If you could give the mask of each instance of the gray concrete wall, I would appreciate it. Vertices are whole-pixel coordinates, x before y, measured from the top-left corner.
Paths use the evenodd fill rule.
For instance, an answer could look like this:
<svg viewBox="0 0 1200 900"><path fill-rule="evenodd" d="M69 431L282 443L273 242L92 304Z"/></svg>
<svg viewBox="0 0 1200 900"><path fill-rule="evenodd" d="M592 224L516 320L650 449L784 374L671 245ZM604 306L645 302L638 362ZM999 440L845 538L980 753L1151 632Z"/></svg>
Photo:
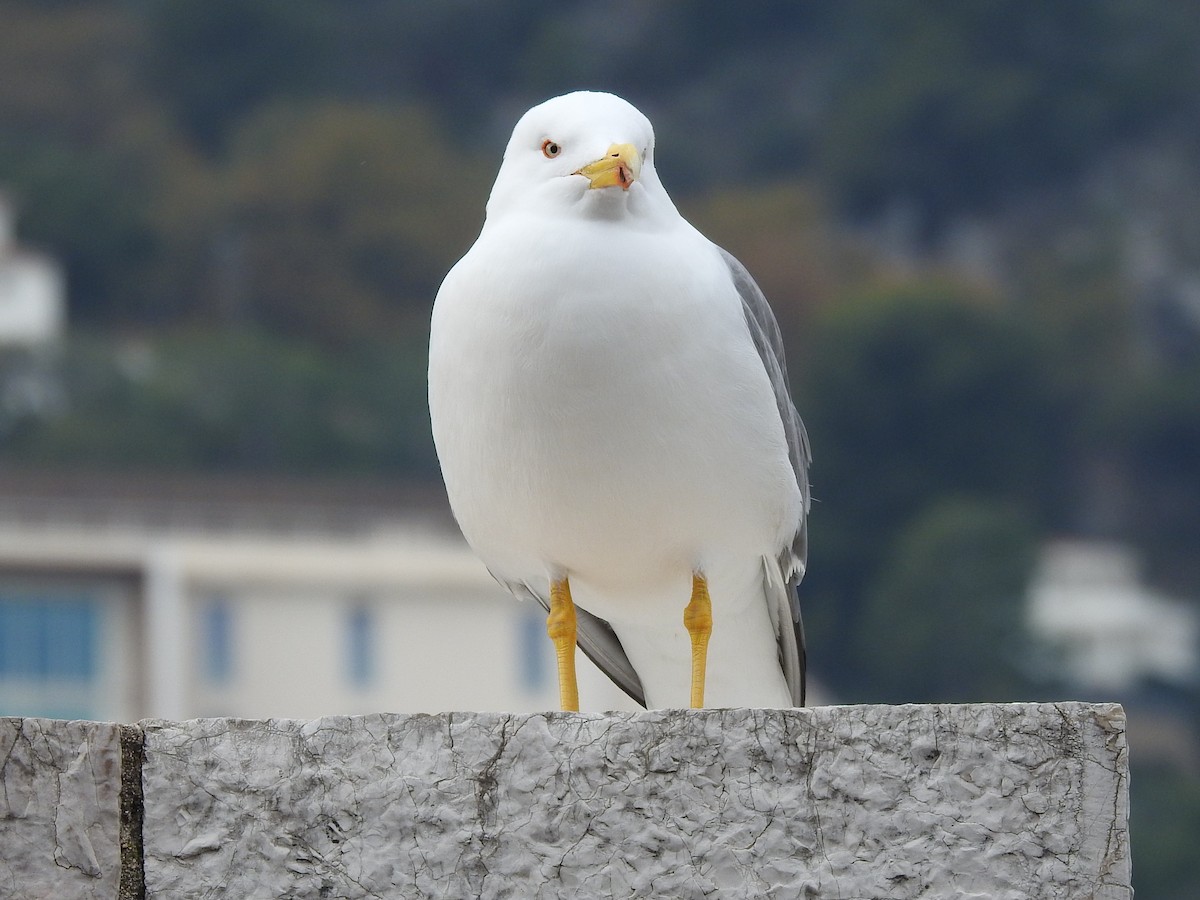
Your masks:
<svg viewBox="0 0 1200 900"><path fill-rule="evenodd" d="M118 896L121 862L120 844L121 730L119 725L32 719L0 718L0 898L113 898Z"/></svg>
<svg viewBox="0 0 1200 900"><path fill-rule="evenodd" d="M0 718L0 897L242 898L551 897L1130 898L1124 715L1117 705L1063 704L830 707L787 711L723 710L596 714L499 714L383 715L312 720L145 722L136 727Z"/></svg>

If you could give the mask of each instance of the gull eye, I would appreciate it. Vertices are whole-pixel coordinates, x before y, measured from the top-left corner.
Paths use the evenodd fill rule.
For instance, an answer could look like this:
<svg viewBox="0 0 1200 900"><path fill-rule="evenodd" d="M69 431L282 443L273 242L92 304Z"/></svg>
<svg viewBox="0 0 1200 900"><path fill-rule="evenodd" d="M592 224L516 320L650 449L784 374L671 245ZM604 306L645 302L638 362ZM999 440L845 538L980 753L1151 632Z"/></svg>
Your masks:
<svg viewBox="0 0 1200 900"><path fill-rule="evenodd" d="M547 138L541 145L541 151L546 158L553 158L558 156L561 151L560 145L556 142Z"/></svg>

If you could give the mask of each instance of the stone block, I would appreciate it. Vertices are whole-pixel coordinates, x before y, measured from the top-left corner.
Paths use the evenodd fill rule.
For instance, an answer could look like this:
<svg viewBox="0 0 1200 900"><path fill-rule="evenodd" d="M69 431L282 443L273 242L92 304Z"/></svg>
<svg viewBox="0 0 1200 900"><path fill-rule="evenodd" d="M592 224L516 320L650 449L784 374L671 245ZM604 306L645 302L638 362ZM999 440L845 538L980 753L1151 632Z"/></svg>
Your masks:
<svg viewBox="0 0 1200 900"><path fill-rule="evenodd" d="M111 724L26 718L0 718L0 897L112 900L118 896L121 864L120 798L121 786L121 727Z"/></svg>
<svg viewBox="0 0 1200 900"><path fill-rule="evenodd" d="M1115 705L1056 704L831 707L794 710L663 710L640 713L376 715L313 720L145 722L145 874L147 897L620 897L1021 898L1130 898L1124 713Z"/></svg>

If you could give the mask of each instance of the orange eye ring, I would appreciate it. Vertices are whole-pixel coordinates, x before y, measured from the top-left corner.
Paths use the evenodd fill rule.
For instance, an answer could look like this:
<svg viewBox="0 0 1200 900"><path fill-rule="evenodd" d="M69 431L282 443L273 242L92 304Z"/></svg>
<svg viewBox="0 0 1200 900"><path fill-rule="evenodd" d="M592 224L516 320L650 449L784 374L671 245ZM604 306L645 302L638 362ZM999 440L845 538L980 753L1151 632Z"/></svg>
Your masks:
<svg viewBox="0 0 1200 900"><path fill-rule="evenodd" d="M557 157L561 152L561 146L556 142L547 138L541 145L541 150L544 156L551 159Z"/></svg>

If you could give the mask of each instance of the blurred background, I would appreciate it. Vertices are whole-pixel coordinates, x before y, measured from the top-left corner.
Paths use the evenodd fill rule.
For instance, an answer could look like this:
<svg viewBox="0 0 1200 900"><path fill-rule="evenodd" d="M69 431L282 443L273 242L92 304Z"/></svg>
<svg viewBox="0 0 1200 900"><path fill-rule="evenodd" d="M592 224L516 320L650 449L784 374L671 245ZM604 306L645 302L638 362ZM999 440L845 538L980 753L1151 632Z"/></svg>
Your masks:
<svg viewBox="0 0 1200 900"><path fill-rule="evenodd" d="M424 385L428 316L440 278L473 241L509 129L529 105L574 88L611 89L656 122L660 176L686 216L745 263L769 296L785 333L795 397L815 447L811 563L802 594L819 702L1120 700L1130 715L1135 886L1147 899L1200 896L1193 851L1200 836L1197 667L1200 576L1200 15L1173 0L945 0L920 3L508 2L353 0L0 0L0 713L132 720L145 715L312 715L373 710L551 708L556 694L541 615L510 602L463 546L447 511L429 432ZM589 675L584 708L617 707L620 696Z"/></svg>

